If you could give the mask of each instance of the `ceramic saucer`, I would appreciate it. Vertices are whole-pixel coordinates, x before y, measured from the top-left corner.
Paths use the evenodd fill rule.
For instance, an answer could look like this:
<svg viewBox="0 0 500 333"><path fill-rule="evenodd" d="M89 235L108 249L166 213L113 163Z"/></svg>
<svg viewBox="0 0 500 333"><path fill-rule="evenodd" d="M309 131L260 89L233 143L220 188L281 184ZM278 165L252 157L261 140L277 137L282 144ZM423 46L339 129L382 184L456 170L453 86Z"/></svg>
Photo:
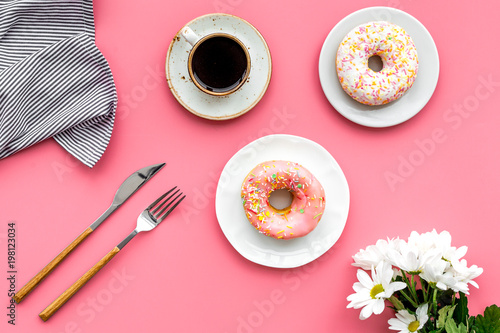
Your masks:
<svg viewBox="0 0 500 333"><path fill-rule="evenodd" d="M356 123L370 127L386 127L396 125L408 120L420 112L430 99L437 84L439 73L439 59L437 49L432 37L425 27L416 19L410 15L400 10L388 7L370 7L355 12L342 19L331 31L324 42L319 59L319 77L325 95L334 108L345 117ZM419 67L416 80L412 87L398 100L381 106L370 106L359 103L344 92L337 77L335 62L337 50L342 40L347 33L357 26L372 21L387 21L403 27L413 39L418 53Z"/></svg>
<svg viewBox="0 0 500 333"><path fill-rule="evenodd" d="M224 32L233 35L246 45L250 55L251 61L250 75L244 85L237 91L227 96L211 96L198 89L191 80L188 72L187 63L189 52L191 48L190 44L180 35L180 31L176 34L171 43L166 58L166 72L167 80L170 90L181 105L194 114L200 117L215 120L223 120L237 117L249 111L260 101L267 89L271 78L272 65L270 52L266 42L258 30L245 20L232 15L216 13L202 16L195 19L186 24L197 34L202 35L218 32Z"/></svg>

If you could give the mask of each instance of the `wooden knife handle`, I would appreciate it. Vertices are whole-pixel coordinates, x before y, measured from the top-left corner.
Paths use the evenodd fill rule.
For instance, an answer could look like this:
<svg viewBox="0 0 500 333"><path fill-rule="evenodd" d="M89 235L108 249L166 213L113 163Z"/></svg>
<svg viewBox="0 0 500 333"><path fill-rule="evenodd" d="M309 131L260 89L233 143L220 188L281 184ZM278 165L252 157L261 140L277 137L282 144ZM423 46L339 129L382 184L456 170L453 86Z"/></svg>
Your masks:
<svg viewBox="0 0 500 333"><path fill-rule="evenodd" d="M79 279L56 299L39 314L40 318L44 321L46 321L56 312L82 287L102 268L121 250L117 247L115 247L105 256L96 264Z"/></svg>
<svg viewBox="0 0 500 333"><path fill-rule="evenodd" d="M62 251L48 264L37 274L16 293L13 297L16 303L19 303L33 290L60 264L75 248L94 231L89 227L84 231L70 244Z"/></svg>

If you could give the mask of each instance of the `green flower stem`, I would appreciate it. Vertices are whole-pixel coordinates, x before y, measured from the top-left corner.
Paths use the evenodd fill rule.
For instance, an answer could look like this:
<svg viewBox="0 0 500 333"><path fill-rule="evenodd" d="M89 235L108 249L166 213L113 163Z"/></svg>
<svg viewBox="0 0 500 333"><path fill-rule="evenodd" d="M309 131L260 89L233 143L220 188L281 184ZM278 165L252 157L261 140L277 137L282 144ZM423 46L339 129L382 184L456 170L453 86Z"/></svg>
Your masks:
<svg viewBox="0 0 500 333"><path fill-rule="evenodd" d="M433 324L435 329L437 329L438 318L437 317L438 314L437 309L437 292L438 292L437 288L433 287L432 303L429 309L433 309L434 310L430 311L434 316L436 316L434 321Z"/></svg>
<svg viewBox="0 0 500 333"><path fill-rule="evenodd" d="M413 293L414 298L417 303L419 303L418 296L416 290L416 285L414 280L414 276L415 275L411 274L411 287L412 287L411 289Z"/></svg>
<svg viewBox="0 0 500 333"><path fill-rule="evenodd" d="M404 282L406 283L410 291L410 294L413 298L414 302L411 303L414 304L418 304L415 306L417 309L419 303L418 298L416 291L414 287L413 279L413 275L409 274L411 275L411 279L412 281L409 280L406 272L402 270L402 274Z"/></svg>
<svg viewBox="0 0 500 333"><path fill-rule="evenodd" d="M407 300L416 308L418 308L418 304L402 290L397 291L400 293L401 293L402 296Z"/></svg>
<svg viewBox="0 0 500 333"><path fill-rule="evenodd" d="M420 279L423 293L424 301L424 303L427 303L428 301L428 291L425 285L426 285L425 281L422 279Z"/></svg>
<svg viewBox="0 0 500 333"><path fill-rule="evenodd" d="M436 301L437 295L437 290L438 292L437 288L434 288L433 297L433 303L434 313L437 313L437 299Z"/></svg>

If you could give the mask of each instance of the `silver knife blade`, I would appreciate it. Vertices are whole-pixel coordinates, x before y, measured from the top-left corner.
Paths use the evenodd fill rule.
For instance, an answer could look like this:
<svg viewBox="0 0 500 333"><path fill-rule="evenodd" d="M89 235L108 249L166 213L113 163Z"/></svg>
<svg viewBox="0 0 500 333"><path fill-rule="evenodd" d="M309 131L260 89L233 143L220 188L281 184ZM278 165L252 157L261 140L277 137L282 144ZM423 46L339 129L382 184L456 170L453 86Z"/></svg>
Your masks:
<svg viewBox="0 0 500 333"><path fill-rule="evenodd" d="M122 183L118 189L110 206L95 222L90 225L90 229L94 230L108 217L139 189L147 182L161 169L165 166L165 163L161 163L142 168L131 175Z"/></svg>

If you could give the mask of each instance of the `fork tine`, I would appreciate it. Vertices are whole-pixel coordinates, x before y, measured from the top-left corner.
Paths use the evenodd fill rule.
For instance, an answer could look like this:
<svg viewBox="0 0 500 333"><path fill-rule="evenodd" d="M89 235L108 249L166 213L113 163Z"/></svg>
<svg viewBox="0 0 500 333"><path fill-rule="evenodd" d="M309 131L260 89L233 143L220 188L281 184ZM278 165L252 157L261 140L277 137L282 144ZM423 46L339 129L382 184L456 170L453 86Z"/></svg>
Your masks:
<svg viewBox="0 0 500 333"><path fill-rule="evenodd" d="M157 211L161 209L165 204L166 203L180 191L180 189L176 189L178 190L176 191L169 196L164 200L158 204L157 205L154 209L149 212L156 218L159 214L156 214ZM171 192L170 190L167 194Z"/></svg>
<svg viewBox="0 0 500 333"><path fill-rule="evenodd" d="M175 187L171 189L167 192L161 196L150 205L147 208L147 210L149 210L153 208L155 206L166 196L178 187L176 185Z"/></svg>
<svg viewBox="0 0 500 333"><path fill-rule="evenodd" d="M162 206L162 210L155 215L156 218L159 218L165 211L166 210L183 194L182 192L179 194L171 201L163 207ZM169 197L169 199L173 197L179 191L177 191ZM166 201L162 203L164 204L168 202Z"/></svg>
<svg viewBox="0 0 500 333"><path fill-rule="evenodd" d="M183 193L181 192L178 196L163 209L158 215L161 215L158 219L158 223L159 223L171 213L182 201L186 196L187 195L183 195L177 202L176 201ZM161 214L174 202L176 202L175 203L167 212L162 215Z"/></svg>

